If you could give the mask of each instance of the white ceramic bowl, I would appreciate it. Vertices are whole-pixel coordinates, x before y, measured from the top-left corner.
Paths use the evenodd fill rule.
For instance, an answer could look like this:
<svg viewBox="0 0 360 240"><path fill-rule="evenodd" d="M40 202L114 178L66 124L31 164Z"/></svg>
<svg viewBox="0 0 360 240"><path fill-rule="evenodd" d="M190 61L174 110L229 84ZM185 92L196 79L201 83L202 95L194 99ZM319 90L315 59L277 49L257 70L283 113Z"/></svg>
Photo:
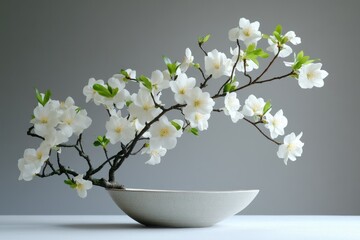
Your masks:
<svg viewBox="0 0 360 240"><path fill-rule="evenodd" d="M211 226L241 211L251 203L260 190L215 191L186 191L164 190L124 189L126 190L112 189L108 189L109 194L117 205L129 216L136 221L146 226L169 227L204 227Z"/></svg>

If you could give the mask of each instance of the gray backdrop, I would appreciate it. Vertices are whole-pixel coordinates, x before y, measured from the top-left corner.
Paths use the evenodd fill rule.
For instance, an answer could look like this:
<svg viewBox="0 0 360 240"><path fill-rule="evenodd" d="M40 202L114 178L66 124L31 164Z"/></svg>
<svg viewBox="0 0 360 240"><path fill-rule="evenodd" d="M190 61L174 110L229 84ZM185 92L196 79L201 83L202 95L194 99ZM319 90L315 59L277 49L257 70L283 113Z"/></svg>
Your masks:
<svg viewBox="0 0 360 240"><path fill-rule="evenodd" d="M239 94L242 104L250 93L272 100L275 110L282 108L289 121L287 133L304 131L303 139L305 143L303 156L287 166L276 155L277 147L261 136L257 130L243 121L233 124L227 116L214 113L210 121L210 128L198 138L188 135L179 140L177 148L168 152L160 165L154 166L145 165L146 158L142 155L128 160L117 174L118 181L129 187L167 189L260 189L260 193L254 202L243 212L247 214L360 214L360 160L358 154L360 145L359 108L359 29L358 1L165 1L13 1L1 0L0 5L0 38L1 120L0 214L120 214L104 189L94 187L85 200L79 198L76 193L63 183L63 177L36 179L31 182L18 181L17 160L21 157L25 148L38 146L39 142L25 135L35 103L34 86L43 90L52 89L54 99L63 99L72 95L78 105L86 108L93 120L92 128L84 133L86 151L97 159L103 159L102 151L91 146L95 136L105 132L104 124L107 118L104 109L86 103L81 90L90 77L106 79L123 68L134 68L141 74L150 75L151 71L164 68L161 56L166 55L173 59L182 59L186 47L191 47L197 62L203 63L203 55L197 47L197 36L212 33L211 41L206 46L207 50L218 49L229 54L228 30L236 26L240 17L260 21L262 33L270 33L279 22L287 30L293 30L302 38L303 44L293 48L297 51L302 49L315 58L320 58L329 74L322 89L302 90L294 79L283 80L272 84L252 87ZM85 165L75 152L62 154L66 163L82 170ZM268 76L279 75L287 71L280 60ZM201 78L197 71L189 71L190 75Z"/></svg>

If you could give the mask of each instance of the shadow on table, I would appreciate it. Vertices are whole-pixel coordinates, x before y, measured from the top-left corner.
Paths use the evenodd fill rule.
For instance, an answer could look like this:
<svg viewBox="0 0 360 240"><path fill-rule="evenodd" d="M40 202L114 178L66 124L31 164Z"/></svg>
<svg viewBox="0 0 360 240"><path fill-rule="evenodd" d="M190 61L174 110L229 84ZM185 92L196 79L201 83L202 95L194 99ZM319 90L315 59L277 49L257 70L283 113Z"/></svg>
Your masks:
<svg viewBox="0 0 360 240"><path fill-rule="evenodd" d="M65 224L57 225L58 227L70 229L87 230L96 230L123 229L141 229L146 228L146 227L140 224L132 223L113 223L115 224L107 223L91 223L87 224Z"/></svg>

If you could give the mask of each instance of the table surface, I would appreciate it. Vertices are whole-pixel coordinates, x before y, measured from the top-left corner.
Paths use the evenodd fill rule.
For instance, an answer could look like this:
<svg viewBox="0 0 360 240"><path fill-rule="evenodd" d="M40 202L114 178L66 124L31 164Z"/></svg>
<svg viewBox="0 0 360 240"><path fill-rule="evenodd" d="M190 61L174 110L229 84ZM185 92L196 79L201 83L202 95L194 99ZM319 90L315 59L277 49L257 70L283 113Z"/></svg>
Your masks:
<svg viewBox="0 0 360 240"><path fill-rule="evenodd" d="M219 239L223 240L230 239L274 239L278 240L285 239L297 239L301 240L310 239L333 239L350 240L355 239L360 240L360 216L235 216L221 222L209 228L150 228L142 226L126 216L74 216L64 215L56 216L52 215L48 216L10 216L2 215L0 218L0 240L17 240L22 239L31 240L52 239L57 240L72 239L77 240L84 239L88 240L97 239L135 239L154 239L158 240L163 239L171 240L175 239L194 240L207 239L205 240Z"/></svg>

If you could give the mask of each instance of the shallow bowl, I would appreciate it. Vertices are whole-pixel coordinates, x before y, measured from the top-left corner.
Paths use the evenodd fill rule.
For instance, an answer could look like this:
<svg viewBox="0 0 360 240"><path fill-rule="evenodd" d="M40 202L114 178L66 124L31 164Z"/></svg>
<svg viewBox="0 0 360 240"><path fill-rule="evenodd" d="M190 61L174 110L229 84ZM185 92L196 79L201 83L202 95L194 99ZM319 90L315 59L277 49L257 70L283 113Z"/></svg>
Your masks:
<svg viewBox="0 0 360 240"><path fill-rule="evenodd" d="M260 191L258 190L213 191L189 191L167 190L124 189L108 189L108 192L116 204L130 217L136 221L146 226L167 227L206 227L211 226L225 219L238 213L248 206Z"/></svg>

